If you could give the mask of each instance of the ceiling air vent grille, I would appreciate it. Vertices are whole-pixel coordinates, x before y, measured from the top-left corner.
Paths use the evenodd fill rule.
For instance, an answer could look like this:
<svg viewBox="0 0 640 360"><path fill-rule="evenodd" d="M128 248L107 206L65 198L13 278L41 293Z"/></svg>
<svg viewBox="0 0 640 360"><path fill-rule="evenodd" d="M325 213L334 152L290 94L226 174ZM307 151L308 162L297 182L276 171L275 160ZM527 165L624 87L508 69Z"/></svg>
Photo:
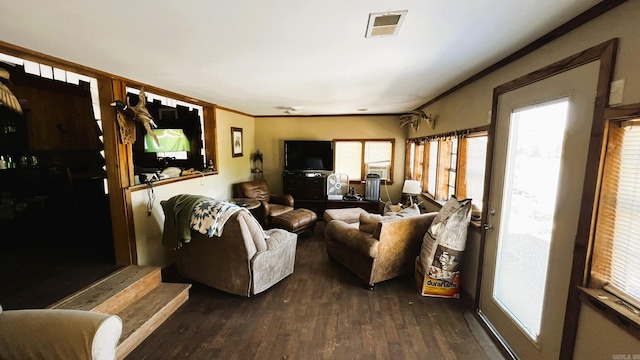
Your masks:
<svg viewBox="0 0 640 360"><path fill-rule="evenodd" d="M396 36L398 33L401 25L408 11L404 10L402 11L398 11L378 13L370 13L365 37L377 37Z"/></svg>

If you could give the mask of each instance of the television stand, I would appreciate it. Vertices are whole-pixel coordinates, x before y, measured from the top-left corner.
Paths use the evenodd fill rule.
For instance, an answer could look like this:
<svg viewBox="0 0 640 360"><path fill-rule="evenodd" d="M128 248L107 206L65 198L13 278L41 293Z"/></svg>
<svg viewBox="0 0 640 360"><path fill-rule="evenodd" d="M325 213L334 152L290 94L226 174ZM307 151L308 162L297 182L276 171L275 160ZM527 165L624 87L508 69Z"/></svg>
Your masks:
<svg viewBox="0 0 640 360"><path fill-rule="evenodd" d="M294 198L294 204L295 208L305 208L314 211L319 218L322 218L326 205L326 175L320 172L285 172L283 175L283 193L292 195Z"/></svg>
<svg viewBox="0 0 640 360"><path fill-rule="evenodd" d="M294 196L294 204L295 208L305 208L314 211L317 215L319 219L323 218L325 209L335 209L360 207L370 213L382 213L381 205L380 201L372 200L327 200L327 174L320 172L283 172L283 193Z"/></svg>

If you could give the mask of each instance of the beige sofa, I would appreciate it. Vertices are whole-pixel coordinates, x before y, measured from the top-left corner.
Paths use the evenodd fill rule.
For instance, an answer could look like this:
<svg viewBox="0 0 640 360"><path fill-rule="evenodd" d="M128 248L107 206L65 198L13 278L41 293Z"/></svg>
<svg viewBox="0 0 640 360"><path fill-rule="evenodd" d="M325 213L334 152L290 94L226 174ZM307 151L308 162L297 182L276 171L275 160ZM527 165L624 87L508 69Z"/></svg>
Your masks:
<svg viewBox="0 0 640 360"><path fill-rule="evenodd" d="M271 229L264 231L256 219L247 211L238 211L229 217L224 226L221 236L210 236L191 230L190 241L183 244L176 252L176 266L179 273L184 277L229 293L248 297L263 292L289 275L293 274L297 242L297 234L281 229ZM166 217L169 211L167 201L160 201Z"/></svg>
<svg viewBox="0 0 640 360"><path fill-rule="evenodd" d="M332 220L325 225L326 249L329 257L340 263L360 278L366 282L368 289L373 290L374 284L396 277L413 272L416 257L420 252L423 238L430 224L435 217L437 212L421 214L413 213L379 215L366 213L359 214L359 222L351 224L341 220Z"/></svg>

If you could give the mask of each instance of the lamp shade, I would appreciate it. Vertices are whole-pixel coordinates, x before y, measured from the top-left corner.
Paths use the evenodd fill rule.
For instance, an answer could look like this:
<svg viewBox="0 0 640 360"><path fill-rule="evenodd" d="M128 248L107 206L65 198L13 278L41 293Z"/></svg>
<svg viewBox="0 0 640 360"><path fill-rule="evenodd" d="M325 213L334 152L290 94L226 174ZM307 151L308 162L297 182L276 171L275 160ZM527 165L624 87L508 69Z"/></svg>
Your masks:
<svg viewBox="0 0 640 360"><path fill-rule="evenodd" d="M408 194L420 194L422 191L420 183L420 181L416 180L405 180L404 183L402 192Z"/></svg>
<svg viewBox="0 0 640 360"><path fill-rule="evenodd" d="M153 131L158 139L159 143L158 145L151 136L145 134L144 145L144 152L167 152L190 151L190 141L184 133L182 129L154 129Z"/></svg>

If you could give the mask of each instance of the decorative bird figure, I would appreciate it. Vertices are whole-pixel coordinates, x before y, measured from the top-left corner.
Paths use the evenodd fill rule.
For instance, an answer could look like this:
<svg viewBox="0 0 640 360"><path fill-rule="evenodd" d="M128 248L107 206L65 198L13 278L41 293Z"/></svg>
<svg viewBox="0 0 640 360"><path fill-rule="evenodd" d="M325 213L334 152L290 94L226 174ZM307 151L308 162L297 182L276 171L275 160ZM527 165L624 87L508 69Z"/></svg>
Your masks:
<svg viewBox="0 0 640 360"><path fill-rule="evenodd" d="M149 135L153 137L157 145L159 145L159 141L152 129L157 127L152 117L146 107L146 96L143 88L141 88L139 95L139 101L135 106L131 106L119 100L112 102L110 106L113 106L124 115L124 117L130 120L141 122Z"/></svg>
<svg viewBox="0 0 640 360"><path fill-rule="evenodd" d="M21 106L18 100L8 87L4 83L0 81L0 106L5 106L14 111L20 114L24 114L23 113ZM3 79L9 83L10 83L10 75L8 71L0 67L0 79Z"/></svg>

